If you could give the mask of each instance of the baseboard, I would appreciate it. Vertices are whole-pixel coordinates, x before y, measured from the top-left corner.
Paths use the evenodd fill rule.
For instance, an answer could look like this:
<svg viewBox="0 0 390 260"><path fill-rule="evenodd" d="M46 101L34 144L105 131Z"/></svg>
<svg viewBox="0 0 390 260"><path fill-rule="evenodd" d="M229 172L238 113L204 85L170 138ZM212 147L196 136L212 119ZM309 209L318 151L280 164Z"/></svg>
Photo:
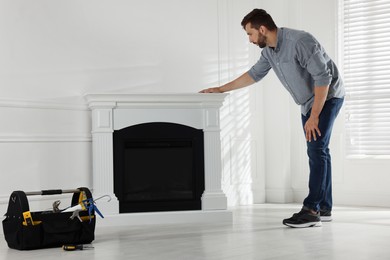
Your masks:
<svg viewBox="0 0 390 260"><path fill-rule="evenodd" d="M333 203L336 207L337 205L344 206L357 206L380 207L390 207L390 201L388 198L390 197L390 193L377 193L373 191L365 191L361 190L357 192L351 191L341 191L334 188L333 195ZM298 203L302 203L308 193L307 189L300 189L298 190L294 190L294 202Z"/></svg>
<svg viewBox="0 0 390 260"><path fill-rule="evenodd" d="M293 191L292 189L266 189L266 203L289 203L294 202Z"/></svg>

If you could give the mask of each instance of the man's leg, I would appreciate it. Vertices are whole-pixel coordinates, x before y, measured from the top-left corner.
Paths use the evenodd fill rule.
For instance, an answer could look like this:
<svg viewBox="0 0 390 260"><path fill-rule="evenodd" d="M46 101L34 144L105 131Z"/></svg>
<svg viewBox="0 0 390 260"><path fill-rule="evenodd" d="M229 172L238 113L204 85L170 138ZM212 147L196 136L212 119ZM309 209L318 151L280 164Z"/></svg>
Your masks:
<svg viewBox="0 0 390 260"><path fill-rule="evenodd" d="M320 115L319 124L319 128L321 133L321 137L317 137L317 141L307 142L307 151L309 158L310 173L309 180L309 193L304 201L302 210L298 213L294 214L291 218L283 220L283 224L293 227L301 227L320 226L321 224L319 211L321 206L328 209L330 211L332 207L332 194L331 171L331 159L328 147L334 122L338 114L343 102L343 99L334 98L325 102L323 109ZM303 127L310 116L311 110L306 116L302 115L302 123ZM312 211L318 212L314 214Z"/></svg>
<svg viewBox="0 0 390 260"><path fill-rule="evenodd" d="M329 150L329 144L334 122L338 114L344 100L335 98L325 102L323 109L320 115L319 126L321 137L317 137L317 141L307 142L307 153L309 157L310 174L309 179L309 193L303 202L304 206L313 210L318 211L322 208L328 210L332 210L332 181L331 158ZM302 122L304 126L310 115L309 113L307 116L302 115Z"/></svg>
<svg viewBox="0 0 390 260"><path fill-rule="evenodd" d="M333 203L332 196L332 173L331 160L331 156L329 152L329 149L327 149L327 171L325 181L325 193L323 198L319 205L320 206L320 210L329 211L331 211Z"/></svg>
<svg viewBox="0 0 390 260"><path fill-rule="evenodd" d="M317 136L317 141L307 142L307 152L309 159L309 166L310 170L309 181L309 192L308 196L304 199L303 205L309 209L316 211L316 212L320 210L320 203L324 200L325 196L332 197L329 193L331 187L331 183L327 183L327 180L331 180L331 176L328 176L328 172L331 172L328 169L328 158L329 151L328 147L330 139L330 133L326 134L325 135L324 128L320 129L322 135L319 139Z"/></svg>

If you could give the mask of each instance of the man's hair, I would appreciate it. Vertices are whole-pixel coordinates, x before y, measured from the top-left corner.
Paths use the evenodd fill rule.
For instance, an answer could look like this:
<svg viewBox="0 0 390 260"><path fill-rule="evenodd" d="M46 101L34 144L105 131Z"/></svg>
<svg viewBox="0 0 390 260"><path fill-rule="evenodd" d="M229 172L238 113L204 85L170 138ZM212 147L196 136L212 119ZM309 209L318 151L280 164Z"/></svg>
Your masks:
<svg viewBox="0 0 390 260"><path fill-rule="evenodd" d="M241 24L245 30L245 26L249 23L251 23L251 28L259 29L261 25L262 26L265 26L268 30L273 31L277 29L277 27L272 18L265 10L261 9L254 9L244 17L241 23Z"/></svg>

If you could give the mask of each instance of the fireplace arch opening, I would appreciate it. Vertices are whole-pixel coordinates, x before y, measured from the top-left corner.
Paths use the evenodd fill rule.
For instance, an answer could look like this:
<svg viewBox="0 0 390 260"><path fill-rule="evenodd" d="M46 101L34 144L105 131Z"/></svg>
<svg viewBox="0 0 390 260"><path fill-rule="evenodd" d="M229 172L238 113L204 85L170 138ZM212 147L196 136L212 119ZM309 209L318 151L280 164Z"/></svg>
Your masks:
<svg viewBox="0 0 390 260"><path fill-rule="evenodd" d="M204 138L202 130L179 124L162 122L154 122L130 126L119 130L115 130L113 134L114 174L114 192L119 201L119 213L190 210L201 210L201 197L205 189L204 180Z"/></svg>

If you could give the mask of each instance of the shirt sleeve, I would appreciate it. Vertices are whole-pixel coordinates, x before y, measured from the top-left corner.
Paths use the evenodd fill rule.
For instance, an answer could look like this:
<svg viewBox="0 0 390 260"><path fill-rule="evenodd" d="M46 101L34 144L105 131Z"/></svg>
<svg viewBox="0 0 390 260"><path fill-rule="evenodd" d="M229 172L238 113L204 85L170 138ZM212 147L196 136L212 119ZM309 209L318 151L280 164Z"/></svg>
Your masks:
<svg viewBox="0 0 390 260"><path fill-rule="evenodd" d="M267 74L271 68L271 66L268 60L264 57L263 52L262 52L260 58L255 65L253 65L251 69L248 72L248 73L252 78L255 82L257 82L261 80Z"/></svg>
<svg viewBox="0 0 390 260"><path fill-rule="evenodd" d="M297 42L296 48L297 52L297 58L302 67L306 69L312 77L314 82L314 86L329 86L331 82L332 78L331 72L327 65L327 61L325 52L321 45L317 42L313 36L303 38Z"/></svg>

